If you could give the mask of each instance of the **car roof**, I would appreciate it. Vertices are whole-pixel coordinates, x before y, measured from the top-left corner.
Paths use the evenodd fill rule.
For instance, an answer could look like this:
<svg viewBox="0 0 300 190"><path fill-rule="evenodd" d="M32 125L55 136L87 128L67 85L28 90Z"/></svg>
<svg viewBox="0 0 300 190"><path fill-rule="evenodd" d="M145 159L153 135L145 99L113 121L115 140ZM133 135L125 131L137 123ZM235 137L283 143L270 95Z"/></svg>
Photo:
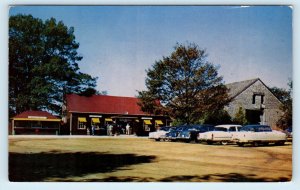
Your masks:
<svg viewBox="0 0 300 190"><path fill-rule="evenodd" d="M263 125L257 124L253 124L251 125L246 125L243 127L271 127L268 125Z"/></svg>
<svg viewBox="0 0 300 190"><path fill-rule="evenodd" d="M242 125L232 124L224 124L215 126L216 127L231 128L229 127L242 127Z"/></svg>

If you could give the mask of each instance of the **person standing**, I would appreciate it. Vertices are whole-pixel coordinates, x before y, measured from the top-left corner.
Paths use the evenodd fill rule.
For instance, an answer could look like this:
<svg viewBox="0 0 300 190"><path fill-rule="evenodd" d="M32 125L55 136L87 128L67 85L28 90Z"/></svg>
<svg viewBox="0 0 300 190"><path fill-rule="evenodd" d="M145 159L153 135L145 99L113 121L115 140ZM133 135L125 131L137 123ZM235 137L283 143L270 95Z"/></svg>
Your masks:
<svg viewBox="0 0 300 190"><path fill-rule="evenodd" d="M130 135L130 127L129 123L127 123L126 128L126 134L129 135Z"/></svg>
<svg viewBox="0 0 300 190"><path fill-rule="evenodd" d="M95 125L92 125L91 128L92 134L94 137L95 131Z"/></svg>

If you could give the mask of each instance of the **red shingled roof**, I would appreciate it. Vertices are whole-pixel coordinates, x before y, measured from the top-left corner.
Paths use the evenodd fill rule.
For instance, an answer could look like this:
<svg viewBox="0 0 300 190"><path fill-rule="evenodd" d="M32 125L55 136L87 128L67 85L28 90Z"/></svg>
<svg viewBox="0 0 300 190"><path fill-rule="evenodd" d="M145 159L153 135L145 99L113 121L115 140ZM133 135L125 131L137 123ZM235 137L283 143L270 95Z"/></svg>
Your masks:
<svg viewBox="0 0 300 190"><path fill-rule="evenodd" d="M20 118L28 118L28 116L43 117L47 117L47 119L58 119L60 118L56 117L49 113L45 111L26 111L24 112L23 112L19 114L12 118L15 118L13 119Z"/></svg>
<svg viewBox="0 0 300 190"><path fill-rule="evenodd" d="M100 95L94 95L90 97L81 96L74 94L69 94L66 96L67 104L67 110L70 112L74 112L97 113L119 114L138 115L150 115L140 110L140 106L138 105L139 99L134 97L120 97L116 96Z"/></svg>

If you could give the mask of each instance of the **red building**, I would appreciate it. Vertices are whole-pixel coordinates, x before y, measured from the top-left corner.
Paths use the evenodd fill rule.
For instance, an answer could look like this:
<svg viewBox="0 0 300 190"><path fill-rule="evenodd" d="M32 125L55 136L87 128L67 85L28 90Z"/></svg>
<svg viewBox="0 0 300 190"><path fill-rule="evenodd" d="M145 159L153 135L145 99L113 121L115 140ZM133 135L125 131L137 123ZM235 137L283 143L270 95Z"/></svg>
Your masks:
<svg viewBox="0 0 300 190"><path fill-rule="evenodd" d="M19 114L12 118L12 134L29 134L48 135L56 135L60 133L60 127L61 119L45 111L26 111Z"/></svg>
<svg viewBox="0 0 300 190"><path fill-rule="evenodd" d="M81 96L74 94L66 95L65 104L63 107L65 125L62 128L62 133L73 135L86 135L91 133L92 126L95 126L95 135L105 135L109 134L108 130L108 126L113 126L113 133L122 134L126 134L126 126L129 125L130 129L129 134L146 135L151 131L155 130L156 127L170 125L170 121L169 117L161 115L151 115L140 110L140 106L138 105L139 99L134 97L124 97L101 95L94 95L90 97Z"/></svg>

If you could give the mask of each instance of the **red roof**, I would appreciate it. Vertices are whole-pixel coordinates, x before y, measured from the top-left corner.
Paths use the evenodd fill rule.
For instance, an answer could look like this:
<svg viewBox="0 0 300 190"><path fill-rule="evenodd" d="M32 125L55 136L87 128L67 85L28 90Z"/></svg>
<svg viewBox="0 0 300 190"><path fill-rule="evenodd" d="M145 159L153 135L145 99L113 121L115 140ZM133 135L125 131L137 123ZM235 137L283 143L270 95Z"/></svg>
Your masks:
<svg viewBox="0 0 300 190"><path fill-rule="evenodd" d="M99 95L94 95L90 97L81 96L74 94L69 94L66 97L67 105L67 109L69 112L73 112L96 113L118 114L139 115L150 115L140 110L139 104L138 106L139 99L134 97L121 97L117 96Z"/></svg>
<svg viewBox="0 0 300 190"><path fill-rule="evenodd" d="M34 117L46 117L48 119L60 119L58 118L55 116L54 116L51 114L45 111L26 111L24 112L23 112L15 116L14 119L17 118L28 118L33 116Z"/></svg>

